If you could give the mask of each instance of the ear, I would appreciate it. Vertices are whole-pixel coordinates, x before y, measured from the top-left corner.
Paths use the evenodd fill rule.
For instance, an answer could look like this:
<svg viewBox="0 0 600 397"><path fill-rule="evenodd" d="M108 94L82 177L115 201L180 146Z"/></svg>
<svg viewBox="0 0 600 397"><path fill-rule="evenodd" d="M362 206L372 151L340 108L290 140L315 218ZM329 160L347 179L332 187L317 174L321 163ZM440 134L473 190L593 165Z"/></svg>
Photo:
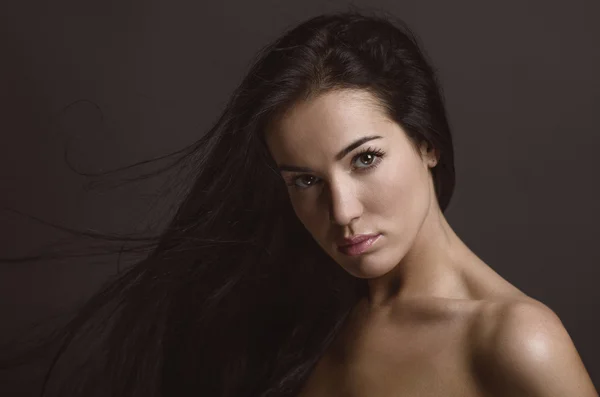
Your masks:
<svg viewBox="0 0 600 397"><path fill-rule="evenodd" d="M436 166L438 159L437 150L426 141L424 139L420 144L419 149L423 162L430 167Z"/></svg>

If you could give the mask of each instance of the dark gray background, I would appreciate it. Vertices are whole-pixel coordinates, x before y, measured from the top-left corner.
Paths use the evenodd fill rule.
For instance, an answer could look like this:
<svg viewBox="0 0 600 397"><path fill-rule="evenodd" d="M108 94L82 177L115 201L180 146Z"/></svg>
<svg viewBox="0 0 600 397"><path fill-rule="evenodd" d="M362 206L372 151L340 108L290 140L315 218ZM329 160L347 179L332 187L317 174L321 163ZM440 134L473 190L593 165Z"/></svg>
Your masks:
<svg viewBox="0 0 600 397"><path fill-rule="evenodd" d="M600 341L599 243L598 166L600 90L600 4L597 0L484 2L475 0L435 0L385 1L353 2L389 11L404 19L416 31L442 79L455 140L457 185L447 216L454 229L481 258L521 290L551 307L562 319L597 387L600 383ZM71 138L71 159L80 170L91 172L115 168L174 151L196 140L215 120L257 50L292 25L320 13L345 9L347 3L340 1L157 1L66 1L4 0L0 6L0 74L1 84L0 204L68 226L111 232L124 232L144 226L149 208L144 195L152 194L161 184L156 180L109 192L85 192L82 187L86 179L70 171L62 159L64 143ZM67 264L16 264L0 266L0 332L3 337L19 332L24 326L84 300L116 267L76 262ZM0 214L2 256L31 253L59 238L58 232L3 210ZM68 104L84 98L92 102L79 102L63 111Z"/></svg>

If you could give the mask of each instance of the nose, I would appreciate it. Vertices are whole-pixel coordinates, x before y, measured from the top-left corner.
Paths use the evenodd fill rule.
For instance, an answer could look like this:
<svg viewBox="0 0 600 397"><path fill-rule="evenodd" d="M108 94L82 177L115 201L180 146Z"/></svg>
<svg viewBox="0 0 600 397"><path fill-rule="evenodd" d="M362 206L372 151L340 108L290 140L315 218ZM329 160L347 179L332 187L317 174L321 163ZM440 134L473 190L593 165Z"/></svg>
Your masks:
<svg viewBox="0 0 600 397"><path fill-rule="evenodd" d="M332 183L328 185L328 194L326 198L328 202L329 218L330 222L343 226L348 225L361 216L363 209L363 207L356 190L356 187L350 183L344 185L340 183L336 184Z"/></svg>

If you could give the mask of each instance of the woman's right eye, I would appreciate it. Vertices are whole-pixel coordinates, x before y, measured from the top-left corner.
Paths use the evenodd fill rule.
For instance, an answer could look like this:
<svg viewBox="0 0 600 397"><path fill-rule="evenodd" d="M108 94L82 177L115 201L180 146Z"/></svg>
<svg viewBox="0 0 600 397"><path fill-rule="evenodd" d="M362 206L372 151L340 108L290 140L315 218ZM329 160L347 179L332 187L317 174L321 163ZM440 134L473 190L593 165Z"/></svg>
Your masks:
<svg viewBox="0 0 600 397"><path fill-rule="evenodd" d="M315 177L311 175L301 175L297 177L292 179L291 183L288 183L288 186L291 186L300 189L305 189L312 186L316 183L318 178Z"/></svg>

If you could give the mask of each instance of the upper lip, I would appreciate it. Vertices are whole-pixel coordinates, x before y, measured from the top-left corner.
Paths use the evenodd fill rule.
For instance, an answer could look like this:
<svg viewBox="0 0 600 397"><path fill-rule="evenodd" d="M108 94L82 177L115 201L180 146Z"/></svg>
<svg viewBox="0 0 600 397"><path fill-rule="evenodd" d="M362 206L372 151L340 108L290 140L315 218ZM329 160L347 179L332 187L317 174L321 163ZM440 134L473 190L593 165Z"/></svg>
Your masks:
<svg viewBox="0 0 600 397"><path fill-rule="evenodd" d="M370 238L374 237L378 235L379 234L376 233L372 234L365 234L357 235L346 238L343 238L336 241L337 245L341 247L356 244L364 241Z"/></svg>

